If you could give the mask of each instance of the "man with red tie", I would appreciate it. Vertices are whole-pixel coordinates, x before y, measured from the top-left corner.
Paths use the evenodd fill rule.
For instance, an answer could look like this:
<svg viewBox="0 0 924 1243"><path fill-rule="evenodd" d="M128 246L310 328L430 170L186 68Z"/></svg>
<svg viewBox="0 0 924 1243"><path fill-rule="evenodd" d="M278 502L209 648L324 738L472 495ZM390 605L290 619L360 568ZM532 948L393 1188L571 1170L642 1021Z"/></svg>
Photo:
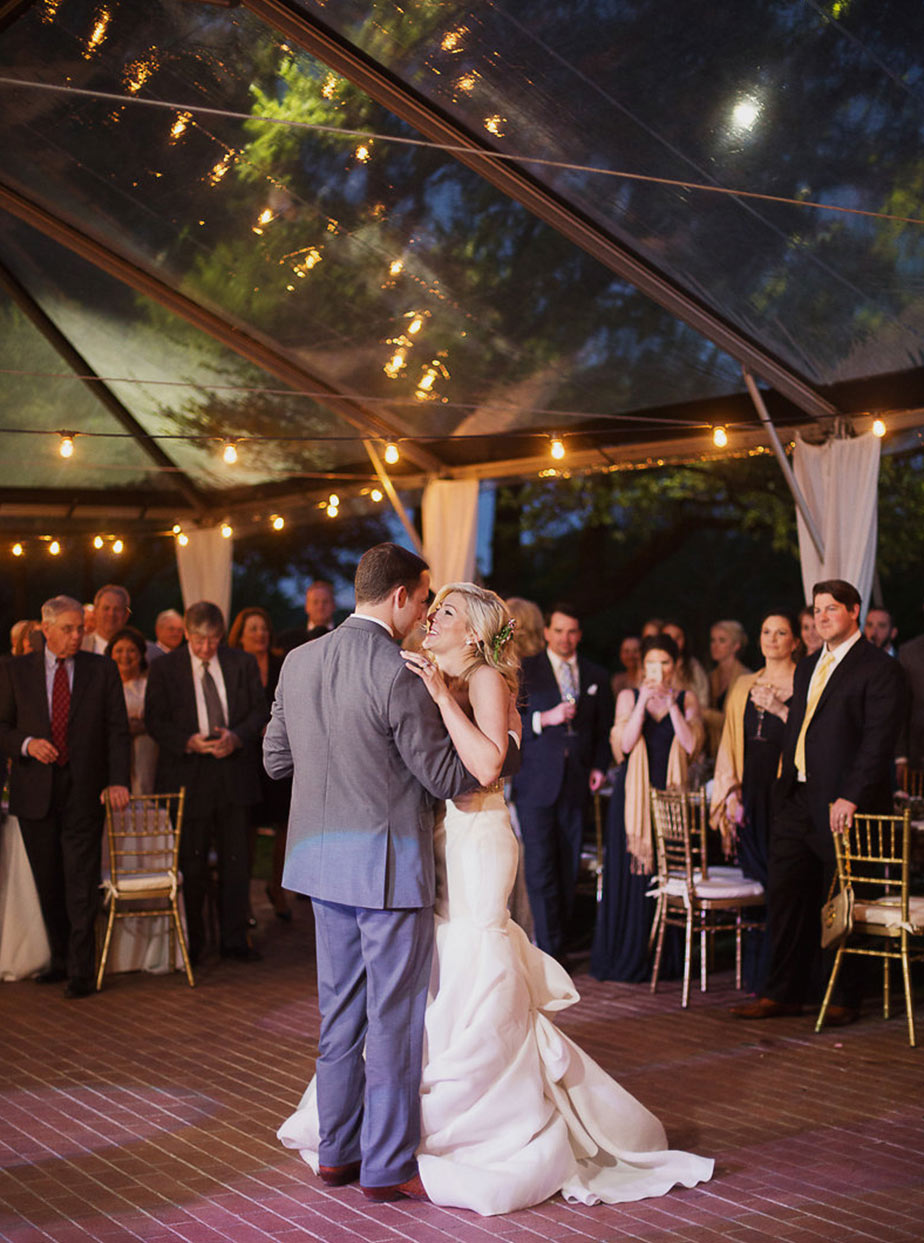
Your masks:
<svg viewBox="0 0 924 1243"><path fill-rule="evenodd" d="M51 947L51 966L37 978L43 983L67 979L66 996L76 999L92 993L95 962L95 921L98 909L104 797L107 793L114 808L126 807L129 797L131 738L117 665L110 659L81 650L84 628L82 604L68 596L57 596L45 602L41 611L45 650L9 660L0 665L0 751L11 759L10 811L18 816Z"/></svg>

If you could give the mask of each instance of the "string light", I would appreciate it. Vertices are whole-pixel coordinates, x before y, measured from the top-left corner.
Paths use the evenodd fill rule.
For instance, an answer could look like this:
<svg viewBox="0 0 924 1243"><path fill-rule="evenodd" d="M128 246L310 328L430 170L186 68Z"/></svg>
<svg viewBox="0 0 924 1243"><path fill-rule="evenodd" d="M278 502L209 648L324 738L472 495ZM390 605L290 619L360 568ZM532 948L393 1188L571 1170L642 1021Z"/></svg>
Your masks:
<svg viewBox="0 0 924 1243"><path fill-rule="evenodd" d="M181 528L179 524L175 524L172 528L172 534L176 536L181 535Z"/></svg>
<svg viewBox="0 0 924 1243"><path fill-rule="evenodd" d="M886 432L886 427L885 423L882 419L877 417L873 422L871 430L874 436L881 438L885 436Z"/></svg>
<svg viewBox="0 0 924 1243"><path fill-rule="evenodd" d="M563 440L558 436L553 436L550 443L550 453L553 459L558 460L562 460L565 456L566 451Z"/></svg>
<svg viewBox="0 0 924 1243"><path fill-rule="evenodd" d="M11 550L14 557L20 557L24 555L24 549L22 543L16 542L18 543L14 543Z"/></svg>
<svg viewBox="0 0 924 1243"><path fill-rule="evenodd" d="M718 426L713 429L713 435L712 437L714 445L719 448L723 448L727 446L728 442L728 437L726 429L722 426Z"/></svg>
<svg viewBox="0 0 924 1243"><path fill-rule="evenodd" d="M338 506L329 503L326 507L326 513L329 518L336 518L338 514L339 510Z"/></svg>
<svg viewBox="0 0 924 1243"><path fill-rule="evenodd" d="M222 455L224 463L228 465L234 465L238 460L238 452L236 443L230 440L225 442Z"/></svg>
<svg viewBox="0 0 924 1243"><path fill-rule="evenodd" d="M102 549L104 545L104 540L100 535L96 535L93 540L93 547L98 550Z"/></svg>
<svg viewBox="0 0 924 1243"><path fill-rule="evenodd" d="M377 489L373 489L370 493L370 499L375 503L380 503L383 498L383 494L381 490Z"/></svg>
<svg viewBox="0 0 924 1243"><path fill-rule="evenodd" d="M189 542L189 537L184 532L180 531L177 535L177 543L182 547L186 547Z"/></svg>
<svg viewBox="0 0 924 1243"><path fill-rule="evenodd" d="M58 540L55 539L50 542L48 548L49 555L55 556L59 555L61 551L61 546Z"/></svg>
<svg viewBox="0 0 924 1243"><path fill-rule="evenodd" d="M285 525L285 519L279 515L273 515L271 519L271 523L274 530L279 531L283 529Z"/></svg>
<svg viewBox="0 0 924 1243"><path fill-rule="evenodd" d="M73 456L75 449L75 445L74 441L75 433L62 431L58 433L60 438L59 445L59 453L62 458L68 459Z"/></svg>
<svg viewBox="0 0 924 1243"><path fill-rule="evenodd" d="M328 499L328 505L335 509L339 508L340 502L340 497L335 493L331 493Z"/></svg>
<svg viewBox="0 0 924 1243"><path fill-rule="evenodd" d="M221 525L220 531L222 538L228 539L233 536L233 528L227 521Z"/></svg>
<svg viewBox="0 0 924 1243"><path fill-rule="evenodd" d="M384 459L387 464L392 465L396 464L399 460L400 456L398 448L395 443L391 442L386 445L384 453Z"/></svg>
<svg viewBox="0 0 924 1243"><path fill-rule="evenodd" d="M405 263L400 259L396 259L391 262L389 269L389 273L393 278L399 275L403 269Z"/></svg>
<svg viewBox="0 0 924 1243"><path fill-rule="evenodd" d="M112 542L111 549L115 555L121 555L124 550L124 543L122 539L117 538Z"/></svg>

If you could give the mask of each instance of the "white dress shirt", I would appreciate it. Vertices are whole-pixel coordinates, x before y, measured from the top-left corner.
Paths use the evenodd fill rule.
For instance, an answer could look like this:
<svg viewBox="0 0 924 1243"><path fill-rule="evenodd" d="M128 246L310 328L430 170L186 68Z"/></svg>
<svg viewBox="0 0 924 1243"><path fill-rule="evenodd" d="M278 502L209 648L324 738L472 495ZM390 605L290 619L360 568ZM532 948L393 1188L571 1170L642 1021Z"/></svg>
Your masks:
<svg viewBox="0 0 924 1243"><path fill-rule="evenodd" d="M204 737L209 735L208 715L202 683L204 663L188 649L192 667L199 731ZM230 728L227 694L219 659L217 653L208 663L208 670L215 684L225 717L226 728Z"/></svg>

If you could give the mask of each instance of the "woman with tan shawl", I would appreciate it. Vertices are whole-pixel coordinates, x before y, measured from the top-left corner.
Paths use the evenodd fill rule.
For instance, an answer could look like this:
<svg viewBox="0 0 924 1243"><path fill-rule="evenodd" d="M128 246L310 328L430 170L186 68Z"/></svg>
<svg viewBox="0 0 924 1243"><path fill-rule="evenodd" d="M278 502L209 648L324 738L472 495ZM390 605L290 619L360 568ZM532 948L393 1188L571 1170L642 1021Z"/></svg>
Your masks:
<svg viewBox="0 0 924 1243"><path fill-rule="evenodd" d="M674 683L678 650L670 636L660 634L647 637L642 644L644 681L639 689L626 689L618 695L611 744L618 767L607 816L603 895L598 908L590 971L598 979L640 982L649 975L648 938L656 904L646 896L655 866L650 813L650 788L685 787L688 761L699 749L702 739L699 704L694 693L678 689ZM671 970L671 956L679 972L680 958L666 942L661 974Z"/></svg>
<svg viewBox="0 0 924 1243"><path fill-rule="evenodd" d="M726 857L736 854L745 875L767 886L767 865L771 811L771 790L778 769L783 733L792 692L794 664L793 657L798 641L794 620L787 613L776 610L762 618L759 644L766 663L758 673L738 677L728 693L724 726L715 767L710 816L711 826L721 833ZM748 990L762 995L768 944L762 934L753 933L744 940L743 979Z"/></svg>

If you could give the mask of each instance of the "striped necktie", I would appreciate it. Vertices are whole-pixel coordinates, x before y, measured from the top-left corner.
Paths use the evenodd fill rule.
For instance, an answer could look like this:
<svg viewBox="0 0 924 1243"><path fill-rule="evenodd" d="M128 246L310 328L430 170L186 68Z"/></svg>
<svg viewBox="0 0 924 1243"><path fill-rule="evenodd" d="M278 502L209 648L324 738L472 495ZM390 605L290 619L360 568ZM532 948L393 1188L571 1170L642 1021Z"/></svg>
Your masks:
<svg viewBox="0 0 924 1243"><path fill-rule="evenodd" d="M806 771L805 746L806 733L835 663L833 654L827 649L820 659L813 678L810 688L802 724L795 748L795 764L798 772L804 775Z"/></svg>

